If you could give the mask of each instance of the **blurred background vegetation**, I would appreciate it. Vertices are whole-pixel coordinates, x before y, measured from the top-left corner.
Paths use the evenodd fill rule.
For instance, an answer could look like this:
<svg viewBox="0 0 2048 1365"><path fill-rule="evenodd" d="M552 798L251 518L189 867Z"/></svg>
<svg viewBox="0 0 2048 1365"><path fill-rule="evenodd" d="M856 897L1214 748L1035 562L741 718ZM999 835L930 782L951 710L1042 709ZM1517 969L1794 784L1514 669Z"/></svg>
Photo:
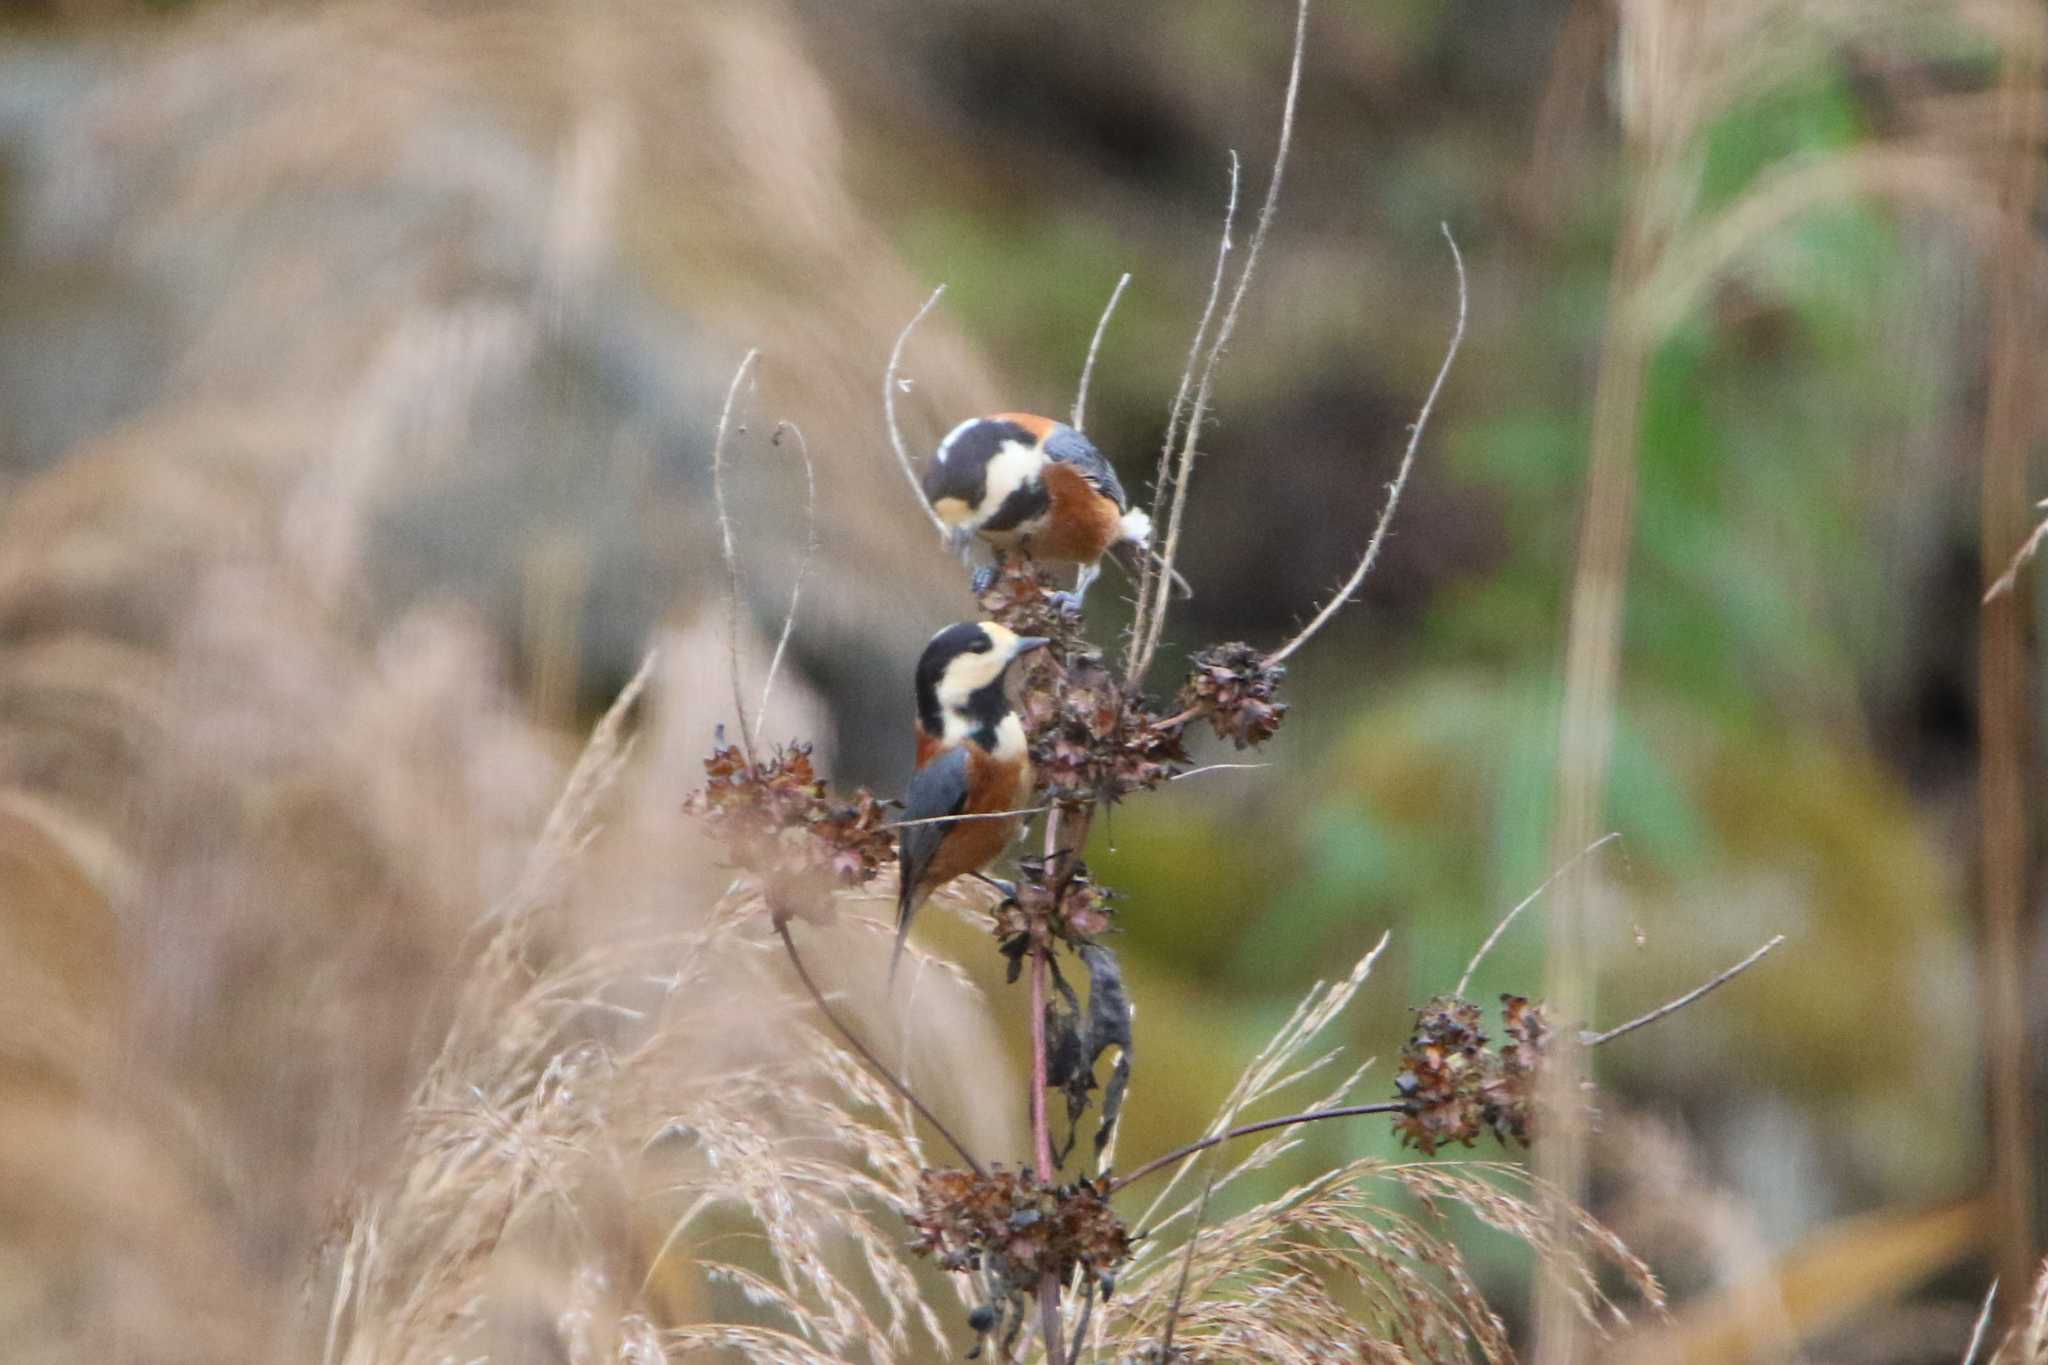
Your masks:
<svg viewBox="0 0 2048 1365"><path fill-rule="evenodd" d="M1173 647L1284 640L1354 563L1451 328L1457 295L1439 224L1455 234L1471 271L1471 327L1382 562L1355 605L1291 669L1292 716L1261 771L1217 772L1118 808L1098 831L1094 871L1117 888L1140 1041L1122 1151L1142 1157L1189 1136L1304 989L1393 937L1346 1042L1385 1078L1413 1006L1451 985L1488 929L1553 870L1563 649L1602 372L1633 347L1641 360L1615 738L1593 903L1591 1022L1627 1019L1785 933L1778 955L1705 1005L1600 1053L1595 1201L1707 1317L1726 1288L1833 1251L1832 1229L1869 1228L1823 1294L1780 1294L1754 1335L1698 1358L1955 1359L1990 1272L1984 1226L1986 982L1978 966L1980 488L2007 132L1996 94L2008 58L2039 49L2032 5L1544 0L1511 5L1323 0L1312 17L1295 159L1198 468ZM741 346L767 345L768 417L800 412L828 483L817 616L798 619L798 664L835 727L841 774L897 789L903 687L916 640L969 605L887 461L877 401L886 346L931 284L948 285L938 330L911 345L908 435L923 449L958 418L992 406L1064 413L1097 315L1121 271L1133 272L1090 393L1090 432L1143 489L1213 263L1233 148L1253 204L1270 169L1292 8L1253 0L713 6L694 14L520 6L287 8L79 2L12 6L0 90L0 214L11 252L0 322L0 494L24 498L76 453L177 403L223 397L344 415L365 391L322 378L353 366L390 318L295 279L352 269L320 253L351 240L374 290L398 255L421 296L455 298L556 258L489 244L549 218L550 162L584 128L625 129L612 173L619 207L561 231L599 238L597 281L434 461L387 460L361 476L360 637L437 594L472 603L529 715L565 742L603 706L649 632L715 592L700 465L717 393ZM785 466L743 490L758 620L776 622L800 540ZM1541 907L1511 929L1476 978L1475 998L1545 989ZM1347 1155L1394 1149L1379 1126L1318 1128L1269 1188ZM1966 1207L1898 1268L1885 1238ZM2026 1034L2040 1033L2042 959L2025 947ZM222 338L252 315L306 346ZM1658 1220L1657 1189L1704 1211L1684 1230ZM364 113L384 79L425 112ZM262 299L216 309L260 267L277 267ZM270 140L224 154L221 140L261 116ZM933 933L956 956L990 957L954 924ZM1527 1270L1503 1247L1488 1275L1510 1289ZM2039 295L2043 260L2028 236L2023 295ZM332 79L318 101L276 93Z"/></svg>

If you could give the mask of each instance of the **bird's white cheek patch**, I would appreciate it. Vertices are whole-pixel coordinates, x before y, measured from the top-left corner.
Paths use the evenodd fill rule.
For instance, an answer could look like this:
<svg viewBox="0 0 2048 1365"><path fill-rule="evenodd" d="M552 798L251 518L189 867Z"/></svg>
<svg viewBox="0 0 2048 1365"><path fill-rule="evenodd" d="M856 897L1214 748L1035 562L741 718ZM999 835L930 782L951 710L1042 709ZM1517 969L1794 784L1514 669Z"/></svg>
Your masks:
<svg viewBox="0 0 2048 1365"><path fill-rule="evenodd" d="M949 664L941 678L937 692L943 708L949 712L964 708L972 695L999 678L1007 662L1006 658L994 650L982 653L969 653L958 656Z"/></svg>
<svg viewBox="0 0 2048 1365"><path fill-rule="evenodd" d="M971 512L964 500L956 497L942 497L932 504L934 510L945 524L958 526L967 523L971 518Z"/></svg>

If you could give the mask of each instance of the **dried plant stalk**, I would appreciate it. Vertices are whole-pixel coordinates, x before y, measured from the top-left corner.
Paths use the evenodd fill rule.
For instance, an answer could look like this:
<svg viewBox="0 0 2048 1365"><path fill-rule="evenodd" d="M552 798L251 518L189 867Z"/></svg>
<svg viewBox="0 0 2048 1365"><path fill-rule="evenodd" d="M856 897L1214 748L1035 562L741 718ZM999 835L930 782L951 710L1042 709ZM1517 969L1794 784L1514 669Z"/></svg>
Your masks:
<svg viewBox="0 0 2048 1365"><path fill-rule="evenodd" d="M1070 423L1077 431L1085 431L1085 409L1092 377L1107 329L1118 303L1133 277L1126 271L1119 279L1103 309L1086 355L1071 413Z"/></svg>
<svg viewBox="0 0 2048 1365"><path fill-rule="evenodd" d="M1156 651L1163 631L1191 473L1220 358L1229 342L1275 214L1292 140L1302 72L1308 17L1308 0L1299 0L1288 83L1284 96L1281 129L1266 194L1237 280L1195 382L1173 481L1171 509L1167 518L1155 589L1145 614L1140 645L1126 674L1134 679L1143 677Z"/></svg>

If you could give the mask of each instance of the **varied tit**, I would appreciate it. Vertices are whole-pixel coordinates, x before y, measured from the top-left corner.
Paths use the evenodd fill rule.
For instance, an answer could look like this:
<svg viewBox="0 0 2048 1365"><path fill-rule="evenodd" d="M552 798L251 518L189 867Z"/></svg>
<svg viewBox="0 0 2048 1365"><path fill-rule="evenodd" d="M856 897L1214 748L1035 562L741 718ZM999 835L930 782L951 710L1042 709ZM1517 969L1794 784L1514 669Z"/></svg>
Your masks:
<svg viewBox="0 0 2048 1365"><path fill-rule="evenodd" d="M976 535L1001 553L1013 549L1041 562L1078 565L1075 591L1066 599L1069 610L1077 611L1106 551L1123 542L1143 549L1151 534L1150 517L1131 506L1111 464L1081 432L1063 423L1027 413L1004 413L962 422L943 439L923 479L923 492L963 553ZM977 588L987 581L977 574Z"/></svg>
<svg viewBox="0 0 2048 1365"><path fill-rule="evenodd" d="M938 817L1020 811L1029 805L1034 781L1023 725L1005 695L1006 674L1017 658L1048 643L1043 637L1023 637L994 622L967 622L942 629L926 646L916 670L917 735L916 766L906 797L904 820L933 822L905 825L898 844L901 874L897 935L889 973L893 981L915 911L930 894L957 876L979 872L995 860L1021 829L1026 817L1018 815L948 821Z"/></svg>

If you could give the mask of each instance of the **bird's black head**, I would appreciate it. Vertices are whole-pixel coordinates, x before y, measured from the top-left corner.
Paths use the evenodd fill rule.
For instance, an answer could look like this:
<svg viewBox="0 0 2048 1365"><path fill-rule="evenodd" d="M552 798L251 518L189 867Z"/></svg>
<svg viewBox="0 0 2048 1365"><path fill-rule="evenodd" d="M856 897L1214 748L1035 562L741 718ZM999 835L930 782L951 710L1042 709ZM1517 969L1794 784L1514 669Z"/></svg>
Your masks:
<svg viewBox="0 0 2048 1365"><path fill-rule="evenodd" d="M919 724L933 738L949 739L992 732L1010 708L1003 689L1004 676L1013 660L1048 643L1042 637L1021 637L995 622L964 622L940 630L927 645L917 665L916 686ZM986 738L984 747L994 747Z"/></svg>
<svg viewBox="0 0 2048 1365"><path fill-rule="evenodd" d="M1007 414L973 419L958 426L941 442L921 482L928 501L946 524L967 532L1011 529L1044 510L1046 495L1039 475L1046 458L1041 442L1058 424L1027 414Z"/></svg>

